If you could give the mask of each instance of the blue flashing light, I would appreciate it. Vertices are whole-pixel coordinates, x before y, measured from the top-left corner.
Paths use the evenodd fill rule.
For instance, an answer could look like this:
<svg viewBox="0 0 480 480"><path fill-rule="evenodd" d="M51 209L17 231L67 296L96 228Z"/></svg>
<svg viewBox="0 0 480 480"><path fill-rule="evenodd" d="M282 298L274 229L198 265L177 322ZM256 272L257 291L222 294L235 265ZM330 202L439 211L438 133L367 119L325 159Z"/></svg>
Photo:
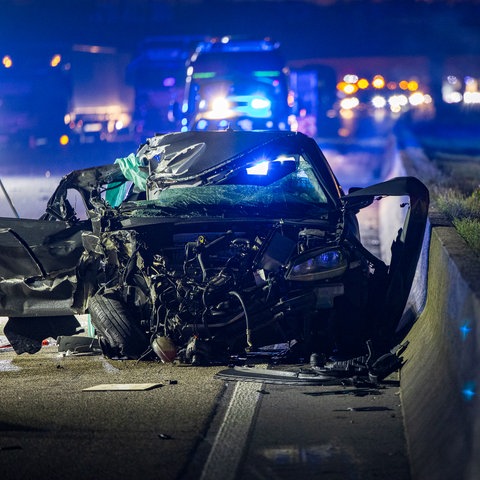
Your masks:
<svg viewBox="0 0 480 480"><path fill-rule="evenodd" d="M206 120L202 119L200 120L199 120L196 126L196 129L199 130L205 130L208 126L208 122Z"/></svg>
<svg viewBox="0 0 480 480"><path fill-rule="evenodd" d="M271 103L269 99L258 97L256 97L251 100L251 107L256 110L264 109L270 109L271 105Z"/></svg>

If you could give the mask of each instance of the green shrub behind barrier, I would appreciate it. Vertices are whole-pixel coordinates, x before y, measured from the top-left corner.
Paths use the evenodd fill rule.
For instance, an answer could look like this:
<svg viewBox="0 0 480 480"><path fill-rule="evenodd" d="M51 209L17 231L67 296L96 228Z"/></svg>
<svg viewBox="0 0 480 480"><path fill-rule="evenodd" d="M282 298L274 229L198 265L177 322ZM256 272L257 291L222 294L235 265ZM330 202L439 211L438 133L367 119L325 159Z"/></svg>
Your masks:
<svg viewBox="0 0 480 480"><path fill-rule="evenodd" d="M466 196L456 190L450 189L438 194L434 199L434 203L437 209L446 215L453 223L458 232L470 246L476 254L480 256L480 187L470 195Z"/></svg>

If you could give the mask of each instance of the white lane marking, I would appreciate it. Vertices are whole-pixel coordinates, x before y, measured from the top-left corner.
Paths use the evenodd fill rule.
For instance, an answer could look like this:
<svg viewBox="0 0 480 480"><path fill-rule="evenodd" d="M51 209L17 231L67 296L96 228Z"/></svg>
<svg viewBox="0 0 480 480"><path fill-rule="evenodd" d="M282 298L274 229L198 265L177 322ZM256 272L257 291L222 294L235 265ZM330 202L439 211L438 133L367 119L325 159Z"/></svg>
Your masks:
<svg viewBox="0 0 480 480"><path fill-rule="evenodd" d="M246 443L255 414L257 403L259 399L263 384L255 382L237 382L231 399L226 411L225 416L217 434L201 475L201 480L234 480L241 460L244 452Z"/></svg>

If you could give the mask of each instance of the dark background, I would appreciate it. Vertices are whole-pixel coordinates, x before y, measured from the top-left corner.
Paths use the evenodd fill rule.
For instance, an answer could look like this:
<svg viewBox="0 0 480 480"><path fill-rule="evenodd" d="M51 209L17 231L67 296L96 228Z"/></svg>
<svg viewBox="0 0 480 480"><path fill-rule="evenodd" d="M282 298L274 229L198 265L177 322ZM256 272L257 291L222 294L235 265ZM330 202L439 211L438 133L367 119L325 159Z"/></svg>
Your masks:
<svg viewBox="0 0 480 480"><path fill-rule="evenodd" d="M312 0L308 1L256 0L72 0L61 2L57 0L0 0L0 41L4 46L41 43L83 43L115 46L120 49L133 50L142 38L153 35L231 35L270 36L281 43L287 59L319 57L423 55L432 56L439 55L480 54L480 2L476 0L453 1L443 0Z"/></svg>

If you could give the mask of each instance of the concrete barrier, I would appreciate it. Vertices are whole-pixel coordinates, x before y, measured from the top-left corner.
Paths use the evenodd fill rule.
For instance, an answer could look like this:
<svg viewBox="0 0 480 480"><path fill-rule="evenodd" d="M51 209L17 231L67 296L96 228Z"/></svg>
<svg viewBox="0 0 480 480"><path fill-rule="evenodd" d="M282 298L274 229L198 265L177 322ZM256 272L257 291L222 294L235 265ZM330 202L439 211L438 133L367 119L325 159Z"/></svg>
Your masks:
<svg viewBox="0 0 480 480"><path fill-rule="evenodd" d="M410 343L404 355L405 364L401 371L401 392L406 434L413 480L478 480L480 476L480 411L477 390L480 383L480 330L477 326L480 318L480 262L453 228L431 221L431 231L429 251L427 296L425 307L406 337Z"/></svg>
<svg viewBox="0 0 480 480"><path fill-rule="evenodd" d="M470 249L447 220L433 211L429 217L429 222L425 237L423 254L420 260L408 304L402 322L403 326L413 323L406 338L410 343L403 356L405 363L401 371L401 393L407 443L413 480L480 480L480 400L478 394L480 380L480 260ZM389 208L382 208L380 212L380 224L391 222L391 215L385 215ZM406 165L405 170L406 174L413 174ZM389 239L382 241L387 246Z"/></svg>

